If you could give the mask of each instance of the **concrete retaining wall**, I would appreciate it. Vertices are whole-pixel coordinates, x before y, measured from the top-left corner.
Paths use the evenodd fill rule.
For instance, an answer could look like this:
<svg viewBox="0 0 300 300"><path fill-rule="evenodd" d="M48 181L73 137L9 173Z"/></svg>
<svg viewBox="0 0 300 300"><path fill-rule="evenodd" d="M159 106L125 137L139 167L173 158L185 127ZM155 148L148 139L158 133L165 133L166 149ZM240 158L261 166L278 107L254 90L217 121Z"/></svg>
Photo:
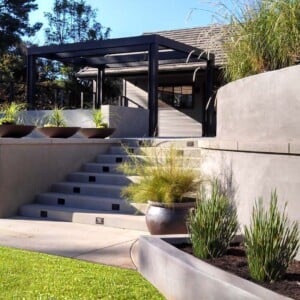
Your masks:
<svg viewBox="0 0 300 300"><path fill-rule="evenodd" d="M226 139L267 141L279 141L300 140L300 124L299 120L300 110L300 86L299 82L300 76L300 65L244 78L228 84L219 90L217 96L217 137L220 139Z"/></svg>
<svg viewBox="0 0 300 300"><path fill-rule="evenodd" d="M34 202L34 198L37 193L46 192L50 189L52 183L64 180L66 175L71 172L79 170L85 162L94 161L97 155L102 153L106 153L111 145L119 144L117 140L99 140L77 139L31 139L25 138L21 139L1 138L0 141L0 218L14 216L19 208L22 204Z"/></svg>
<svg viewBox="0 0 300 300"><path fill-rule="evenodd" d="M276 189L281 210L287 201L287 213L290 220L300 221L300 143L275 143L271 144L267 143L241 142L237 141L210 139L199 140L199 145L203 150L203 163L202 167L203 173L207 176L220 178L223 182L228 185L237 206L241 232L244 226L249 224L254 203L259 197L263 197L266 206L269 204L271 191ZM300 260L300 250L296 258Z"/></svg>

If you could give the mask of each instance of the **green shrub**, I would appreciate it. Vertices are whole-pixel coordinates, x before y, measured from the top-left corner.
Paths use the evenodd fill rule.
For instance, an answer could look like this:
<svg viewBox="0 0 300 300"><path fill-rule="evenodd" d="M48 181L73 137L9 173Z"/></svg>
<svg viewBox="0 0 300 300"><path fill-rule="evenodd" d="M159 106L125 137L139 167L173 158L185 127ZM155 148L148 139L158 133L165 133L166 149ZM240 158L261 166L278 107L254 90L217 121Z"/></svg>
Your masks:
<svg viewBox="0 0 300 300"><path fill-rule="evenodd" d="M210 196L207 196L204 192L198 201L195 210L191 211L188 220L188 227L191 238L192 245L195 256L206 259L207 258L213 258L222 256L225 252L236 233L238 228L237 214L235 205L229 198L221 188L218 182L215 180L212 185L212 192Z"/></svg>
<svg viewBox="0 0 300 300"><path fill-rule="evenodd" d="M285 273L290 263L294 258L299 248L299 231L297 222L289 223L285 212L286 204L282 213L280 213L277 204L277 195L276 190L271 193L271 201L268 211L264 211L263 206L263 199L261 198L257 201L253 209L250 227L245 226L245 244L250 274L253 279L260 281L275 281L281 278Z"/></svg>

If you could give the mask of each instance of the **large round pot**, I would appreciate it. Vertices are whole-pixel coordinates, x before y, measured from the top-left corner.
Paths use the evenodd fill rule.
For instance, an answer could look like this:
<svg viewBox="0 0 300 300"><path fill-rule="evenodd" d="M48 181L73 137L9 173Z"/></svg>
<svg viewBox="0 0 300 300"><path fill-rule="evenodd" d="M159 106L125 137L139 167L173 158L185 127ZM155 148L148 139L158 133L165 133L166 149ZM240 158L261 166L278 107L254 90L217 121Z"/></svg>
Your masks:
<svg viewBox="0 0 300 300"><path fill-rule="evenodd" d="M70 137L76 133L80 128L81 127L41 127L43 128L38 128L38 131L47 137L52 138L66 138Z"/></svg>
<svg viewBox="0 0 300 300"><path fill-rule="evenodd" d="M115 128L80 128L79 133L83 135L84 137L89 138L105 138L111 135L115 130Z"/></svg>
<svg viewBox="0 0 300 300"><path fill-rule="evenodd" d="M7 137L20 138L25 136L31 133L35 127L36 126L25 125L7 124L2 124L4 125L0 125L0 137Z"/></svg>
<svg viewBox="0 0 300 300"><path fill-rule="evenodd" d="M154 235L175 234L183 234L187 233L187 228L186 223L189 211L191 208L195 207L195 202L181 203L175 203L167 206L163 204L149 201L149 206L148 210L146 214L146 222L149 232Z"/></svg>

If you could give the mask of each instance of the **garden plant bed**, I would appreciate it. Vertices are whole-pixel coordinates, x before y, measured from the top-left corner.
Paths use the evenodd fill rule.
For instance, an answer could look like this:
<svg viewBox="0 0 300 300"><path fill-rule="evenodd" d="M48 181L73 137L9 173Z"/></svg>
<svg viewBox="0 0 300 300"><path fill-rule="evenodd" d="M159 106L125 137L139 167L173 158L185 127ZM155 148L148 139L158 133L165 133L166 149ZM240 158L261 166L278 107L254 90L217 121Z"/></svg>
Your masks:
<svg viewBox="0 0 300 300"><path fill-rule="evenodd" d="M243 267L247 267L244 254L240 248L230 251L239 253L243 253L242 257L237 260L232 261L224 260L217 266L213 265L179 249L178 245L190 243L188 235L165 235L163 236L141 236L139 239L139 272L159 290L167 299L182 300L204 300L220 299L225 300L240 299L247 300L270 299L274 300L295 299L299 299L300 286L299 285L299 262L296 262L289 270L289 272L284 281L294 281L295 285L292 292L290 287L284 289L290 290L292 294L280 295L277 288L276 292L265 285L260 285L253 281L247 280L250 275L246 275L246 279L232 273L232 270L226 271L221 269L219 265L237 265L239 272L243 272Z"/></svg>
<svg viewBox="0 0 300 300"><path fill-rule="evenodd" d="M230 247L225 255L221 257L212 259L208 259L204 260L206 262L214 266L222 269L243 278L254 282L266 288L274 291L278 293L294 299L300 300L300 261L294 261L289 267L285 276L280 281L271 283L254 281L250 276L249 273L246 256L244 248L240 244L235 244ZM175 245L177 248L189 254L193 255L193 250L191 244L184 243L182 244Z"/></svg>

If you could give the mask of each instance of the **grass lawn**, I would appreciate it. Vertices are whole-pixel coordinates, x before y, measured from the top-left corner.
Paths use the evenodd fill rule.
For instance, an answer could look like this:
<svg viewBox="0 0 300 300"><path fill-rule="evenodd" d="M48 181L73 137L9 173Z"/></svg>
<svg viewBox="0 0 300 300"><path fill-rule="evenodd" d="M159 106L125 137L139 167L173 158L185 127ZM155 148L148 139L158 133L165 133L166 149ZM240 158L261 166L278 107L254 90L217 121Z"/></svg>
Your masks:
<svg viewBox="0 0 300 300"><path fill-rule="evenodd" d="M164 299L154 287L144 279L135 271L94 264L77 260L48 255L3 247L0 247L0 299L27 299L51 300L58 299Z"/></svg>

